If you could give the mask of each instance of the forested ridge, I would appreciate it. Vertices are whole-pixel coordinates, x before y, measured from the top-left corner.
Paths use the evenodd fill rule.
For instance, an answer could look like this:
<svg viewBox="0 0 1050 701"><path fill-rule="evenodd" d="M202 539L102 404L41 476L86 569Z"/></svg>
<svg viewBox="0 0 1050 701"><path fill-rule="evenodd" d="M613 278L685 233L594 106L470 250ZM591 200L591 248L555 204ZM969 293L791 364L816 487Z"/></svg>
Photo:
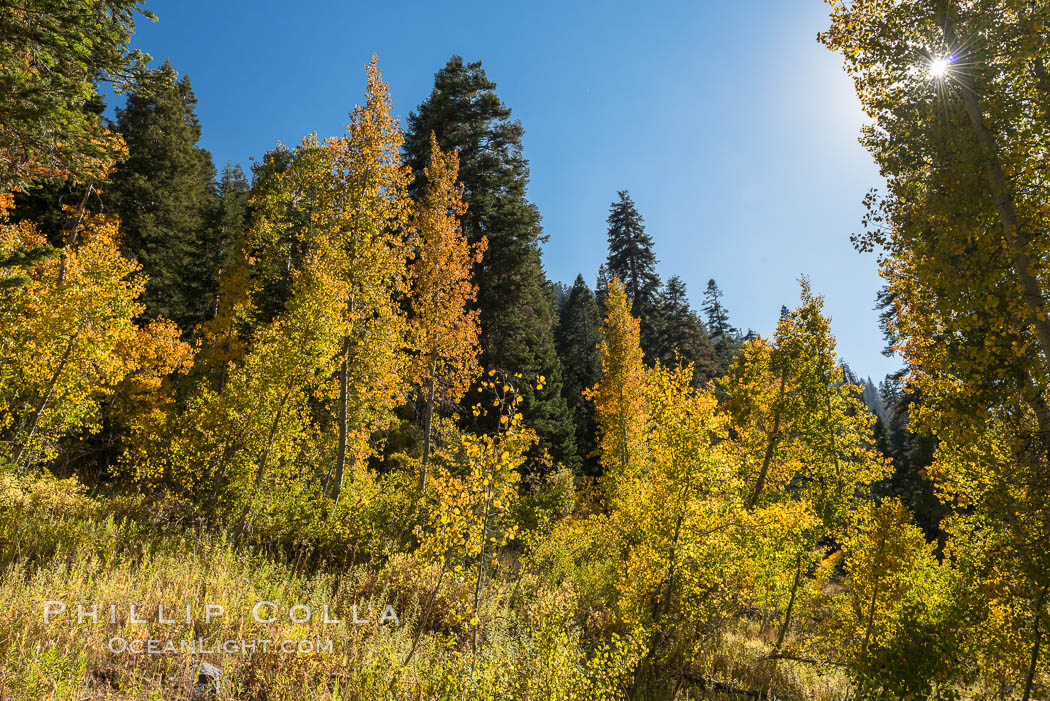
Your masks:
<svg viewBox="0 0 1050 701"><path fill-rule="evenodd" d="M887 346L903 366L878 384L858 377L838 354L821 293L802 274L797 300L767 300L781 315L769 336L738 327L714 278L700 291L657 273L660 240L627 190L609 193L608 249L595 280L550 281L543 265L541 212L529 199L523 129L482 65L455 55L436 71L432 92L401 121L375 55L361 73L367 84L342 133L273 147L245 170L205 151L190 78L129 47L136 22L157 21L139 0L11 0L0 10L0 698L502 699L1050 699L1050 301L1050 200L1046 180L1050 117L1050 6L1025 0L831 0L828 28L817 40L841 57L869 119L860 136L885 181L868 195L854 246L878 265L885 284L876 301ZM309 641L309 649L127 653L112 642L263 640ZM270 621L257 616L261 600L278 612ZM79 604L98 608L88 625ZM112 119L101 94L116 96Z"/></svg>

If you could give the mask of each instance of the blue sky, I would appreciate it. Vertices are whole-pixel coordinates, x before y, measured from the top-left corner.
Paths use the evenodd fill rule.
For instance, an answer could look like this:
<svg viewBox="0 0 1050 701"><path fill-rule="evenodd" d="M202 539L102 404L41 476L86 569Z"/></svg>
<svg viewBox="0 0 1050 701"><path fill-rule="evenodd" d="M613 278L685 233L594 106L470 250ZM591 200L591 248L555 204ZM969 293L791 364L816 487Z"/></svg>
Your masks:
<svg viewBox="0 0 1050 701"><path fill-rule="evenodd" d="M897 368L898 360L884 357L873 297L880 286L875 257L854 252L848 236L860 228L863 193L882 184L877 169L856 140L864 117L839 57L828 53L814 38L827 24L827 6L820 0L633 2L443 2L362 3L343 0L252 1L148 0L160 22L140 22L134 44L161 61L168 57L177 71L188 74L197 96L204 144L220 167L228 160L246 166L279 141L292 144L311 131L326 136L341 132L349 110L363 98L365 62L376 52L399 114L405 117L431 90L433 75L453 52L480 61L525 129L525 153L531 163L530 198L539 205L550 240L544 251L548 276L570 283L579 271L592 283L606 252L605 217L618 189L628 189L645 218L664 277L680 274L696 307L708 278L717 278L735 325L770 334L783 304L795 306L799 276L806 273L825 298L842 355L858 373L878 379Z"/></svg>

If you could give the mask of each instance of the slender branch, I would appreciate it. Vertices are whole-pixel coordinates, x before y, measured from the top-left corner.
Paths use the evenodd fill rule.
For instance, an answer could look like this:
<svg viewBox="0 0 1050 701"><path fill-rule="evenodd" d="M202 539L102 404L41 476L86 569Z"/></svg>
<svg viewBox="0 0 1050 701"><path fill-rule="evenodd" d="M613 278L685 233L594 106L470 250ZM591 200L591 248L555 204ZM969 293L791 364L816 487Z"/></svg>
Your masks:
<svg viewBox="0 0 1050 701"><path fill-rule="evenodd" d="M849 666L846 663L832 660L825 660L814 658L797 656L776 652L766 657L765 659L791 661L809 664L843 667Z"/></svg>

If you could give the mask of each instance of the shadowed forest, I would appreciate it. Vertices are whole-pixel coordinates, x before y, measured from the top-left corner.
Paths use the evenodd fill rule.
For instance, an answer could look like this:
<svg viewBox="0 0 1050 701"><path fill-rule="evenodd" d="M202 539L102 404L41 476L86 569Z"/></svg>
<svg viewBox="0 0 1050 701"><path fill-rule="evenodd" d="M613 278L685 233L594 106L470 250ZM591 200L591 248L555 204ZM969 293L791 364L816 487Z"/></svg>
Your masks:
<svg viewBox="0 0 1050 701"><path fill-rule="evenodd" d="M644 217L627 191L609 192L608 243L597 280L549 281L543 265L541 213L529 199L524 131L481 64L453 56L437 70L430 95L403 119L395 115L378 56L360 70L365 88L339 136L310 135L219 171L204 148L190 79L129 46L136 23L158 21L139 0L9 0L0 4L0 699L819 699L1050 699L1050 192L1049 5L1028 0L831 0L822 45L840 56L869 120L859 137L885 179L868 195L853 243L885 279L877 301L887 348L902 368L876 385L840 360L822 296L804 276L769 337L736 326L716 281L691 292L677 275L662 280ZM264 649L261 641L293 641L293 650Z"/></svg>

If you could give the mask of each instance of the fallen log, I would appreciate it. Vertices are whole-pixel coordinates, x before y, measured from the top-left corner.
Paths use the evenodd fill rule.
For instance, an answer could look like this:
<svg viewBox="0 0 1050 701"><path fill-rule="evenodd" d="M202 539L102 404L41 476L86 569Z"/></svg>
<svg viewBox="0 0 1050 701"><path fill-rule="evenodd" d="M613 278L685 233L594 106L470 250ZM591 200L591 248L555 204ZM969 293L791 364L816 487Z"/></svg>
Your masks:
<svg viewBox="0 0 1050 701"><path fill-rule="evenodd" d="M713 691L729 695L731 697L742 697L759 701L781 701L773 692L748 689L725 682L684 672L681 673L684 679L697 686L703 691Z"/></svg>

